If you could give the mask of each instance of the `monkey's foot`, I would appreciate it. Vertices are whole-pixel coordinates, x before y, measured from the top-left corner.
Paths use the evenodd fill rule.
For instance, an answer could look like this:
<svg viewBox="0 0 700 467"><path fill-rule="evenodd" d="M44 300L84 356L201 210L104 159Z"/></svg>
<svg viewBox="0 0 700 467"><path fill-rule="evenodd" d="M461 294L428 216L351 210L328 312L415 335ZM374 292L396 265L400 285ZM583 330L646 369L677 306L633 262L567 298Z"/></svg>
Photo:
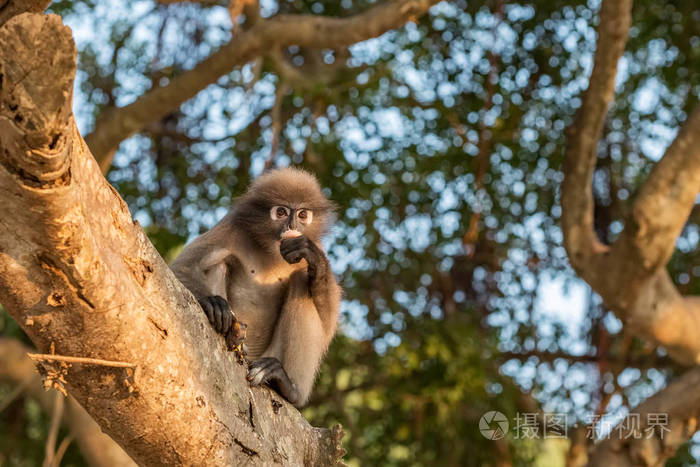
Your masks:
<svg viewBox="0 0 700 467"><path fill-rule="evenodd" d="M226 299L220 296L208 296L199 299L199 303L215 330L221 334L226 335L233 325L237 321Z"/></svg>
<svg viewBox="0 0 700 467"><path fill-rule="evenodd" d="M266 384L274 389L281 395L291 403L296 406L300 401L300 395L296 386L291 380L282 366L281 362L277 358L271 357L264 357L250 364L247 378L252 386L258 386L262 384Z"/></svg>

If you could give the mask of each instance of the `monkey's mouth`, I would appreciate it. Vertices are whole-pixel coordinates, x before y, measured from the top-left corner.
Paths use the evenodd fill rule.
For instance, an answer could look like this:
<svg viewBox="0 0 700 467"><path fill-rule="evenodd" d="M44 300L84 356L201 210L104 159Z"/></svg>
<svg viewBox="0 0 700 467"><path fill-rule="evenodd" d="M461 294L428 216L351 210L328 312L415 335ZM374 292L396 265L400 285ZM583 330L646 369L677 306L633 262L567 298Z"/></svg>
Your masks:
<svg viewBox="0 0 700 467"><path fill-rule="evenodd" d="M300 237L302 234L297 230L288 229L282 233L280 239L283 240L287 239Z"/></svg>

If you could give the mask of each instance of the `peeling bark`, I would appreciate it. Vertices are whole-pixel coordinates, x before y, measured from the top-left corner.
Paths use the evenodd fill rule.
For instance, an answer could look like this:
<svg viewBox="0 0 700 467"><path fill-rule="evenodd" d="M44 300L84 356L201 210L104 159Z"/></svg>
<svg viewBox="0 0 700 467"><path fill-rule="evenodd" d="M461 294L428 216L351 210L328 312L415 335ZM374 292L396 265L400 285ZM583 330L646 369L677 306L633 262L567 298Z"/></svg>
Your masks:
<svg viewBox="0 0 700 467"><path fill-rule="evenodd" d="M105 173L109 169L115 152L122 141L141 130L148 124L162 117L235 68L281 47L294 45L330 49L343 47L378 36L424 14L438 0L392 0L380 4L363 13L347 18L338 18L308 15L279 15L268 20L261 21L248 30L236 35L230 42L188 71L172 79L167 85L153 89L142 96L133 103L123 107L105 110L98 119L94 131L86 137L86 142Z"/></svg>
<svg viewBox="0 0 700 467"><path fill-rule="evenodd" d="M108 184L77 130L71 110L72 88L76 67L76 51L69 31L58 16L25 13L8 21L0 31L0 199L0 300L41 352L48 353L53 344L56 354L129 362L136 365L136 370L73 363L65 372L66 389L125 451L140 465L334 465L342 456L340 427L331 430L311 427L298 411L269 389L248 387L244 369L226 349L222 337L216 335L192 295L175 278L112 186Z"/></svg>

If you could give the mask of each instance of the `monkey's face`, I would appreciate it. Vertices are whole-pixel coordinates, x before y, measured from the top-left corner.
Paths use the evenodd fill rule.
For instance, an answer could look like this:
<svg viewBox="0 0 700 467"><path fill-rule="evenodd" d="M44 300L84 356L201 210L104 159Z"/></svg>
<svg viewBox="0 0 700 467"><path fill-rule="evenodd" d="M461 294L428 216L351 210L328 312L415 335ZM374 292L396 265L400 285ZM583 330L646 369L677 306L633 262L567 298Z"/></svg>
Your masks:
<svg viewBox="0 0 700 467"><path fill-rule="evenodd" d="M318 242L334 221L334 206L323 194L316 178L306 172L290 168L273 170L263 175L252 184L244 195L237 200L234 206L235 225L245 229L253 240L261 246L278 253L281 236L284 232L296 231L314 241Z"/></svg>
<svg viewBox="0 0 700 467"><path fill-rule="evenodd" d="M313 209L302 207L294 207L282 205L275 205L270 208L269 214L274 226L274 233L277 238L281 238L284 233L288 231L294 231L298 232L302 235L308 235L310 232L315 233L312 228L313 222Z"/></svg>

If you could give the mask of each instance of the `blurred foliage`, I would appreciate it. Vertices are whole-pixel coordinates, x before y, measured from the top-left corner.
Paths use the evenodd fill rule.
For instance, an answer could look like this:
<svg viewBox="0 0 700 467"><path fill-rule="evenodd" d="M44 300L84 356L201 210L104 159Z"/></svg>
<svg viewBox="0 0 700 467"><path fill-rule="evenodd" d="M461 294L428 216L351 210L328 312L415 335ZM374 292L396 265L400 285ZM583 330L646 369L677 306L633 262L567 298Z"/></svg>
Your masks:
<svg viewBox="0 0 700 467"><path fill-rule="evenodd" d="M0 466L37 466L42 465L45 453L45 445L50 425L50 415L43 412L37 401L23 395L14 393L18 383L0 381ZM0 337L10 337L22 340L26 345L31 345L30 341L18 325L0 305ZM61 465L65 467L86 465L76 444L71 442L63 458ZM59 442L69 433L63 428L59 431L58 438Z"/></svg>
<svg viewBox="0 0 700 467"><path fill-rule="evenodd" d="M121 145L109 177L166 259L172 259L187 240L212 226L268 161L279 166L293 164L315 171L330 197L341 207L338 224L328 241L329 257L345 288L341 333L331 346L306 416L316 425L344 424L350 465L495 465L499 463L550 465L561 456L561 446L517 439L511 433L506 442L487 441L478 431L478 420L487 410L500 410L512 421L518 413L542 410L565 413L571 425L601 411L618 418L678 373L662 353L625 334L621 324L571 272L560 240L558 193L567 127L577 108L591 68L599 1L513 2L459 0L440 4L415 23L342 51L289 48L233 71L176 110ZM616 96L599 149L599 166L595 174L596 224L600 237L610 243L621 230L630 200L700 94L700 4L692 0L669 2L638 0L634 7L634 27L620 71ZM75 109L82 132L89 133L103 108L126 104L196 64L231 37L231 24L224 3L161 5L148 0L114 3L62 0L51 5L73 29L80 50ZM0 415L0 433L15 433L7 443L0 434L0 459L12 459L9 465L35 465L42 450L46 419L21 398ZM699 210L695 208L668 269L684 294L700 294ZM262 1L262 15L306 13L343 17L365 9L374 2L347 0ZM668 465L695 464L690 443ZM18 326L1 317L0 334L17 334Z"/></svg>

